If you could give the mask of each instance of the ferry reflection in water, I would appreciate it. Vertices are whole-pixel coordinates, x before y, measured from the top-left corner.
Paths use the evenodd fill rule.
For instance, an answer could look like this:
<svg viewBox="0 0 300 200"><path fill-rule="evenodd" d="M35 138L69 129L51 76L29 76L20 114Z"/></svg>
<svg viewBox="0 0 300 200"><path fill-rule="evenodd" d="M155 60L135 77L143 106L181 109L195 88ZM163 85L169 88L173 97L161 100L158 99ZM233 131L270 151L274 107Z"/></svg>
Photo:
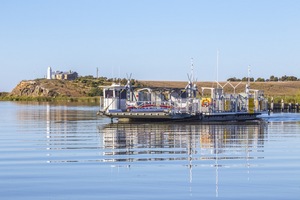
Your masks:
<svg viewBox="0 0 300 200"><path fill-rule="evenodd" d="M103 135L103 146L105 150L103 153L104 156L103 161L108 162L129 162L148 161L187 160L194 161L222 159L222 160L231 159L253 159L260 158L258 152L263 151L264 139L264 134L266 131L266 126L258 123L246 124L232 124L228 125L204 124L153 124L123 124L118 123L114 124L109 124L100 130ZM250 151L254 155L250 157ZM194 164L202 164L200 161Z"/></svg>
<svg viewBox="0 0 300 200"><path fill-rule="evenodd" d="M173 163L186 166L189 171L189 182L193 183L193 168L209 168L213 167L215 170L215 196L219 197L219 167L236 167L245 168L247 174L250 173L251 160L256 159L262 159L265 133L267 132L264 124L233 124L227 125L203 124L120 124L109 124L99 131L103 134L103 162L113 162L112 166L130 166L141 162L154 164L158 162L161 165L168 165ZM190 191L192 194L192 185Z"/></svg>

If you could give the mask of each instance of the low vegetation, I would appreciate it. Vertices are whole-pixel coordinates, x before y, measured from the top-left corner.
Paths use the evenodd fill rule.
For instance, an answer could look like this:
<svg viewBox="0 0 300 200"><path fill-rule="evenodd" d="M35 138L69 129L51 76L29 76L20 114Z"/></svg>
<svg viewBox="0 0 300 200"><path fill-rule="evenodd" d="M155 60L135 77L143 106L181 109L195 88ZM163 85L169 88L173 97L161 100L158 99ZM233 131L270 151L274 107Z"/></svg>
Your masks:
<svg viewBox="0 0 300 200"><path fill-rule="evenodd" d="M264 79L266 78L258 77L255 81L253 77L249 78L250 80L250 82L276 82L281 81L279 82L290 81L300 81L300 79L294 76L289 76L285 75L281 77L276 77L273 75L268 79ZM244 77L241 79L234 77L230 78L228 78L227 81L237 82L238 81L248 81L248 77Z"/></svg>

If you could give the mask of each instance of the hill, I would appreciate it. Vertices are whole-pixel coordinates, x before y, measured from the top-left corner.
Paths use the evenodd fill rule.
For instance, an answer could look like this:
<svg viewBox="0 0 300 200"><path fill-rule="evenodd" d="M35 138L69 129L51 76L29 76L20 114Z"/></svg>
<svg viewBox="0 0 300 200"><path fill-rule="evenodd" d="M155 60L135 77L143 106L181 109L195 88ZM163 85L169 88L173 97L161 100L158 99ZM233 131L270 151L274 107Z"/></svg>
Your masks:
<svg viewBox="0 0 300 200"><path fill-rule="evenodd" d="M46 79L26 80L21 81L10 93L1 93L0 100L27 101L70 101L93 102L98 101L98 98L94 98L97 96L100 96L102 92L98 86L100 85L111 84L106 78L101 78L97 79L89 77L81 77L73 81L65 80L50 80Z"/></svg>
<svg viewBox="0 0 300 200"><path fill-rule="evenodd" d="M14 88L10 94L10 95L15 96L20 96L41 97L78 97L87 96L91 88L81 83L71 81L57 80L52 80L42 79L40 80L22 81Z"/></svg>
<svg viewBox="0 0 300 200"><path fill-rule="evenodd" d="M105 77L95 78L91 76L84 76L86 77L81 77L74 80L60 80L54 79L50 80L46 79L26 80L21 81L10 93L0 93L0 100L26 101L68 101L93 102L100 101L98 97L102 95L102 90L99 86L111 85L113 83L113 79L109 79ZM122 84L126 84L128 80L124 79L118 79L114 80ZM132 84L136 84L135 80L131 80Z"/></svg>

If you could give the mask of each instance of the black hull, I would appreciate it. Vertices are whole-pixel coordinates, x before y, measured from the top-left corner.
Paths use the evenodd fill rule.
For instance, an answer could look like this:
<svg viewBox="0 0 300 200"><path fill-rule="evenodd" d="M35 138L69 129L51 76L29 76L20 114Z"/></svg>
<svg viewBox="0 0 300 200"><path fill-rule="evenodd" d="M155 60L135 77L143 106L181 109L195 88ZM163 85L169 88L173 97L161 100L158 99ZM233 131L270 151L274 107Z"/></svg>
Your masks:
<svg viewBox="0 0 300 200"><path fill-rule="evenodd" d="M146 121L150 121L154 122L161 121L180 121L207 122L216 122L239 121L244 121L257 120L259 115L262 113L253 113L239 112L233 113L235 112L213 113L201 113L190 115L191 114L178 113L174 114L162 112L148 112L144 113L140 112L137 113L133 112L119 112L115 113L103 113L103 115L112 119L118 119L121 121L140 121L138 122Z"/></svg>

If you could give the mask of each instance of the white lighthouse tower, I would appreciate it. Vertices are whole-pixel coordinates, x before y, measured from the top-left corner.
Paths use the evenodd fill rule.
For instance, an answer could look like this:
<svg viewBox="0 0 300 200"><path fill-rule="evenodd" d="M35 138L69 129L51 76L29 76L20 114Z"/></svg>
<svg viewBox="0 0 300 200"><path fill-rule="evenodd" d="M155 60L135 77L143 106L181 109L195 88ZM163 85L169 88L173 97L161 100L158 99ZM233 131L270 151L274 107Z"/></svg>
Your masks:
<svg viewBox="0 0 300 200"><path fill-rule="evenodd" d="M47 79L52 79L52 71L51 67L48 67L47 74Z"/></svg>

